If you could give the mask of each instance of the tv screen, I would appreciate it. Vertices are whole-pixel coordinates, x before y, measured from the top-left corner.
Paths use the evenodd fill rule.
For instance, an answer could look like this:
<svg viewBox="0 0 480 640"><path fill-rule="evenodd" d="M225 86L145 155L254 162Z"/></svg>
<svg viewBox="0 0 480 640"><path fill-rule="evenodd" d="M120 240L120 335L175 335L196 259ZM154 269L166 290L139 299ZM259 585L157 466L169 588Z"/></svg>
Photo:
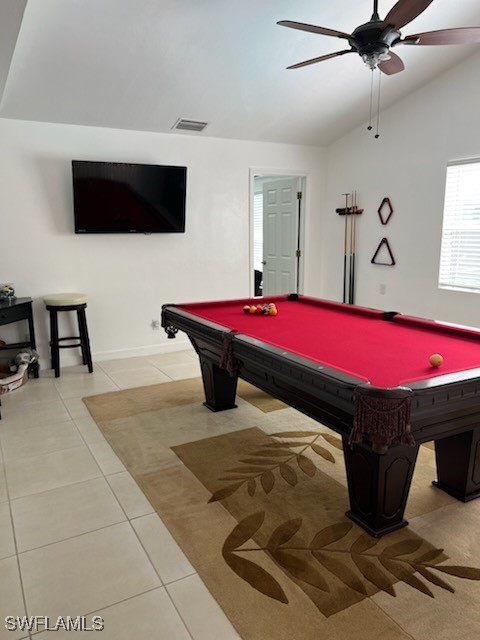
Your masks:
<svg viewBox="0 0 480 640"><path fill-rule="evenodd" d="M187 167L82 161L72 160L75 233L79 234L90 233L183 233L185 228L186 179Z"/></svg>

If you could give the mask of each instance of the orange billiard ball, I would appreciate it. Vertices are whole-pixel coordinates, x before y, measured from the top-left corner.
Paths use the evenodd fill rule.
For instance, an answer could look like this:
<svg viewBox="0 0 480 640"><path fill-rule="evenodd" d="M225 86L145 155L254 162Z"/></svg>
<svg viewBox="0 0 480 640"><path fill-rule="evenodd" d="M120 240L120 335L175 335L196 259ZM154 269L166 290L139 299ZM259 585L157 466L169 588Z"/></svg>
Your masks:
<svg viewBox="0 0 480 640"><path fill-rule="evenodd" d="M434 367L438 367L441 366L444 361L443 357L439 354L432 354L429 359L430 364Z"/></svg>
<svg viewBox="0 0 480 640"><path fill-rule="evenodd" d="M272 308L270 308L268 313L270 316L274 316L278 313L276 308L274 307Z"/></svg>
<svg viewBox="0 0 480 640"><path fill-rule="evenodd" d="M252 305L252 306L249 307L249 310L250 314L255 314L257 311L257 307Z"/></svg>

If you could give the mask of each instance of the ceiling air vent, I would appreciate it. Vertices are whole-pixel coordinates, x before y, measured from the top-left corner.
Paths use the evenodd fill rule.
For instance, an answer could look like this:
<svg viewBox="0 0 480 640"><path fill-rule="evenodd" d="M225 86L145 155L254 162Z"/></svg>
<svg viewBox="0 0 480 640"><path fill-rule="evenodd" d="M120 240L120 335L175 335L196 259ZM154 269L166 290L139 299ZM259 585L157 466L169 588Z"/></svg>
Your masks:
<svg viewBox="0 0 480 640"><path fill-rule="evenodd" d="M199 121L184 119L180 118L174 125L172 129L198 132L202 131L206 127L208 123Z"/></svg>

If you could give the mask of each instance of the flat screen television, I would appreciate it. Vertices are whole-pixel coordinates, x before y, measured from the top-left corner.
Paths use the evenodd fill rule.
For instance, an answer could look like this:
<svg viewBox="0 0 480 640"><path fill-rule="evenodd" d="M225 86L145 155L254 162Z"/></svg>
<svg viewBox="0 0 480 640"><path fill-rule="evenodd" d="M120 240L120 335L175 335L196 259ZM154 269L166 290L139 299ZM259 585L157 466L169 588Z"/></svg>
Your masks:
<svg viewBox="0 0 480 640"><path fill-rule="evenodd" d="M99 233L183 233L185 229L186 182L187 171L186 167L87 161L72 160L74 220L75 234Z"/></svg>

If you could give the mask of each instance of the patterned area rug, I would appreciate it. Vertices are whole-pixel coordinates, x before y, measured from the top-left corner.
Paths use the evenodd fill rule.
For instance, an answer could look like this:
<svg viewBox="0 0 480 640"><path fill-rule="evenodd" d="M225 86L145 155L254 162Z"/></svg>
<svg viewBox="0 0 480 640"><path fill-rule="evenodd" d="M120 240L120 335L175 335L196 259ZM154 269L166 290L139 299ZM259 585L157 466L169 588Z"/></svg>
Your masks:
<svg viewBox="0 0 480 640"><path fill-rule="evenodd" d="M344 516L348 501L341 440L331 431L243 382L239 386L238 409L213 414L205 406L200 378L104 394L84 399L92 417L244 640L372 640L468 640L480 637L480 549L478 542L480 499L463 505L430 485L435 476L435 454L430 446L421 446L407 509L410 527L375 540Z"/></svg>

